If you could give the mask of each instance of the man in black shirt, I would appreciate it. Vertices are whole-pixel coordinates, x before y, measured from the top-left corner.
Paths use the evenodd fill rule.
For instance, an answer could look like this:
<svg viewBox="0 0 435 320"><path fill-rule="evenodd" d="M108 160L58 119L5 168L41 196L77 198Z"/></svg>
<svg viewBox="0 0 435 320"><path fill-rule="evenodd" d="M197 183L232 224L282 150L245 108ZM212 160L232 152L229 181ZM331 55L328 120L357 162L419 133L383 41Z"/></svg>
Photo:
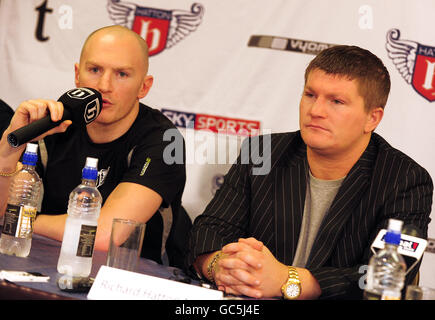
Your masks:
<svg viewBox="0 0 435 320"><path fill-rule="evenodd" d="M180 266L183 250L183 242L191 223L189 218L180 205L185 183L185 164L167 164L163 156L165 148L170 142L162 138L167 129L176 130L172 123L158 111L141 104L139 100L145 97L152 86L153 78L148 72L148 51L145 41L131 30L117 25L98 29L90 35L83 46L79 63L75 65L75 83L77 87L92 87L102 94L103 103L101 112L97 119L82 130L68 120L38 138L41 160L37 169L44 183L44 195L41 212L35 220L34 232L62 241L69 193L80 183L82 170L87 156L98 158L99 179L98 186L104 200L99 219L95 246L96 250L107 250L109 242L113 218L124 218L147 223L142 255L161 263L167 252L170 265ZM7 133L45 116L49 111L52 121L60 120L64 108L60 102L38 99L23 102L17 109L0 142L0 172L13 172L25 147L11 148L6 141ZM0 212L4 213L8 193L3 192L0 201ZM7 190L10 178L0 177L0 190ZM172 222L171 230L167 229L163 217ZM182 226L182 233L174 232L174 225ZM184 150L175 150L183 153L184 160Z"/></svg>
<svg viewBox="0 0 435 320"><path fill-rule="evenodd" d="M0 98L0 132L3 132L9 124L10 121L14 113L13 109L7 104L2 100Z"/></svg>

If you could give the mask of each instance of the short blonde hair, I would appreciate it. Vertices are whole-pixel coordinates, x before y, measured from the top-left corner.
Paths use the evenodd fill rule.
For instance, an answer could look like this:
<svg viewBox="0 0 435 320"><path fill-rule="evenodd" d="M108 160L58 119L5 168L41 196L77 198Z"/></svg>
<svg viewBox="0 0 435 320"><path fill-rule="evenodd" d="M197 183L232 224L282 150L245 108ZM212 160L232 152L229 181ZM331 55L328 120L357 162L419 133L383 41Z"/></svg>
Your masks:
<svg viewBox="0 0 435 320"><path fill-rule="evenodd" d="M145 64L145 73L149 72L148 71L148 67L149 63L148 61L149 55L149 51L148 46L146 42L140 35L133 31L127 28L120 25L109 25L111 26L106 26L98 29L92 32L86 39L83 45L80 56L80 60L81 60L86 47L86 46L91 38L96 34L103 31L108 32L124 32L132 36L137 40L139 45L140 45L144 60Z"/></svg>

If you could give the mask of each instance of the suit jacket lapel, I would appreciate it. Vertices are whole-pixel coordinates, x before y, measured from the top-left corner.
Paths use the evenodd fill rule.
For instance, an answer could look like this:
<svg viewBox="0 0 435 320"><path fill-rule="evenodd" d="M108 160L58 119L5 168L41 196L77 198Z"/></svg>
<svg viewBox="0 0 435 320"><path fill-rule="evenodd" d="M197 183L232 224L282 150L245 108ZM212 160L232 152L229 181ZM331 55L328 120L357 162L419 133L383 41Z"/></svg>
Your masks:
<svg viewBox="0 0 435 320"><path fill-rule="evenodd" d="M276 256L279 260L287 264L291 264L295 253L299 237L301 226L305 200L308 165L306 159L306 146L302 143L297 149L291 148L287 154L283 156L283 160L275 167L273 180L274 182L274 205Z"/></svg>
<svg viewBox="0 0 435 320"><path fill-rule="evenodd" d="M348 174L338 192L330 208L326 214L318 231L318 234L314 243L307 263L307 267L312 266L319 266L323 265L330 255L337 241L341 234L340 232L350 216L360 202L365 190L369 185L372 168L374 161L374 157L376 154L375 146L371 144L369 146Z"/></svg>

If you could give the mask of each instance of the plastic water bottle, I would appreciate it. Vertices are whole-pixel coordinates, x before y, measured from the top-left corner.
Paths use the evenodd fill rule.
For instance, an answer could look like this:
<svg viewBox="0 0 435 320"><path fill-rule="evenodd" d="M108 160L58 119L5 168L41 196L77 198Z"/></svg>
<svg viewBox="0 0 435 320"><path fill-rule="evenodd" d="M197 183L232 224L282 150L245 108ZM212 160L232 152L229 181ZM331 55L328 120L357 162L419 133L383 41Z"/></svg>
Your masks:
<svg viewBox="0 0 435 320"><path fill-rule="evenodd" d="M57 267L58 272L73 277L86 277L90 275L92 264L92 259L97 228L97 223L100 212L102 202L102 198L100 193L96 187L96 181L98 173L97 168L98 159L88 157L84 168L82 172L82 183L72 191L69 198L68 211L60 254Z"/></svg>
<svg viewBox="0 0 435 320"><path fill-rule="evenodd" d="M10 185L7 206L4 217L3 227L0 242L0 252L5 254L26 257L29 255L31 247L34 221L42 199L42 182L35 169L38 158L37 152L38 144L28 143L22 160L23 168L13 178Z"/></svg>
<svg viewBox="0 0 435 320"><path fill-rule="evenodd" d="M398 247L400 244L401 234L401 230L403 222L399 220L391 219L390 218L387 232L384 239L386 246L370 259L367 275L367 286L363 297L368 300L401 300L401 291L404 285L406 266L404 259L398 252Z"/></svg>

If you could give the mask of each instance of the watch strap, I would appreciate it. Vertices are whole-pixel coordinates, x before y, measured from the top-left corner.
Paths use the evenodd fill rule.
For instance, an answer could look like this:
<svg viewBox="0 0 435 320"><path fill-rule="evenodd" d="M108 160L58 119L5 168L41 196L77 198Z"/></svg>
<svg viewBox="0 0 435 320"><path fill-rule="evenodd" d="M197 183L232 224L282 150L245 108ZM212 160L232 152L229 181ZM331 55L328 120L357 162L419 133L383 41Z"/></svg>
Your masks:
<svg viewBox="0 0 435 320"><path fill-rule="evenodd" d="M299 275L296 268L292 266L288 266L288 276L287 280L283 285L281 288L283 298L290 299L295 299L299 297L301 293L301 284L300 280ZM293 297L288 297L286 293L286 290L289 285L297 285L299 289L299 293L297 296Z"/></svg>
<svg viewBox="0 0 435 320"><path fill-rule="evenodd" d="M300 281L299 279L299 275L296 268L292 266L288 266L288 279L297 279L295 280Z"/></svg>

